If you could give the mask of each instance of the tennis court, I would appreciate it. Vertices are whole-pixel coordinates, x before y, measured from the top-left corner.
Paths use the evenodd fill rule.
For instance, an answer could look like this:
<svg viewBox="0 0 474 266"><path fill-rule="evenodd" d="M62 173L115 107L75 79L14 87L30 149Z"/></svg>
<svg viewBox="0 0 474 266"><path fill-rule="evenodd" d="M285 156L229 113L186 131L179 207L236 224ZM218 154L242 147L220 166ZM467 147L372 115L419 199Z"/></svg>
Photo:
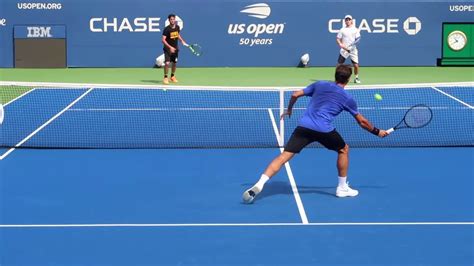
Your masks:
<svg viewBox="0 0 474 266"><path fill-rule="evenodd" d="M336 183L335 154L317 147L303 151L271 180L254 204L246 205L241 202L242 192L254 183L268 162L279 154L283 139L287 139L307 103L298 102L293 118L280 123L279 114L286 105L291 91L299 87L257 86L252 87L184 86L167 87L145 84L95 84L18 82L2 82L11 94L2 94L6 116L1 130L3 147L0 151L1 187L1 233L2 264L9 265L224 265L228 264L267 265L393 264L434 265L472 265L474 210L472 198L473 125L474 83L470 82L351 86L349 90L359 104L360 111L381 128L393 127L411 105L424 103L433 109L433 120L426 128L401 130L383 140L362 131L350 116L340 116L335 124L351 147L350 183L362 193L356 198L341 199L334 196ZM373 100L374 92L383 95L383 101Z"/></svg>

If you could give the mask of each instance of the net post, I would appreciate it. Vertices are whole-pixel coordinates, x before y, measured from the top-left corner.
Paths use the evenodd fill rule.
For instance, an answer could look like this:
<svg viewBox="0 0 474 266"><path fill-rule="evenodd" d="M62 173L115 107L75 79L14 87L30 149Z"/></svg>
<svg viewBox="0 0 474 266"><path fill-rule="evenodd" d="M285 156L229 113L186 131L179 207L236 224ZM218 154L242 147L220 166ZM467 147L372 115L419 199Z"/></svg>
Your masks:
<svg viewBox="0 0 474 266"><path fill-rule="evenodd" d="M284 134L285 128L284 123L284 119L280 119L280 129L279 132L280 133L279 140L279 146L282 147L284 146ZM284 89L281 88L279 91L280 97L280 108L279 106L280 111L279 114L280 118L283 114L285 110L284 94Z"/></svg>

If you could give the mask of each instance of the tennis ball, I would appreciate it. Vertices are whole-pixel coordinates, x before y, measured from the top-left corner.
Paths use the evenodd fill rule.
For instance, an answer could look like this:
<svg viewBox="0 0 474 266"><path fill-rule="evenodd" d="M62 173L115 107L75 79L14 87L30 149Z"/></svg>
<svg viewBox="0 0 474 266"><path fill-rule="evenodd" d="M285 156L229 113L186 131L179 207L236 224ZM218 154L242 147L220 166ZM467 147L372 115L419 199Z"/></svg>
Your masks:
<svg viewBox="0 0 474 266"><path fill-rule="evenodd" d="M374 93L374 98L379 101L382 100L382 96L380 94L376 93L375 95Z"/></svg>

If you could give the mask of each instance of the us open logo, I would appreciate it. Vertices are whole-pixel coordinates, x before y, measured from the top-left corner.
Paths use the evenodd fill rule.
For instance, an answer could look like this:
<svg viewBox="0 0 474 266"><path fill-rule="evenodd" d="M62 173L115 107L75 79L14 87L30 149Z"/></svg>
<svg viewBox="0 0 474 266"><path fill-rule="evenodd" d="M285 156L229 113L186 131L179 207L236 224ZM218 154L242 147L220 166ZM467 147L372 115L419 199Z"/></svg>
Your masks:
<svg viewBox="0 0 474 266"><path fill-rule="evenodd" d="M264 3L258 3L260 4L255 4L247 6L242 10L239 12L243 13L247 13L249 16L258 18L263 19L267 18L271 13L271 7Z"/></svg>
<svg viewBox="0 0 474 266"><path fill-rule="evenodd" d="M286 23L231 23L228 27L228 35L248 36L239 39L239 45L246 46L271 45L273 42L273 36L283 34ZM243 8L239 13L247 14L250 19L251 20L255 21L255 18L259 20L263 20L268 19L271 13L271 8L268 4L262 3L258 3L256 4L248 5ZM262 36L260 35L265 35L266 38L258 38Z"/></svg>

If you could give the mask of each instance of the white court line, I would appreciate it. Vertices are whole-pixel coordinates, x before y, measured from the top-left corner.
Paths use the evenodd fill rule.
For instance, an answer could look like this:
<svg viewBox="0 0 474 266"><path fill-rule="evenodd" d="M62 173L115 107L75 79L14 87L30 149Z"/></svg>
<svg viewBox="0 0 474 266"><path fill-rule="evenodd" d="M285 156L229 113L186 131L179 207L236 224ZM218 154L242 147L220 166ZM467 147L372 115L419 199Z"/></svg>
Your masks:
<svg viewBox="0 0 474 266"><path fill-rule="evenodd" d="M155 224L151 223L147 224L0 224L0 228L97 228L110 227L114 228L123 227L150 227L154 228L167 227L270 227L293 226L434 226L432 225L441 226L473 226L474 222L325 222L320 222L318 223L209 223L169 224Z"/></svg>
<svg viewBox="0 0 474 266"><path fill-rule="evenodd" d="M27 91L19 96L15 98L4 104L4 108L5 107L8 105L21 98L35 90L35 88L32 88L34 89L29 89L31 90Z"/></svg>
<svg viewBox="0 0 474 266"><path fill-rule="evenodd" d="M67 111L106 111L104 112L113 111L229 111L244 111L248 110L253 111L258 111L260 110L265 111L269 108L249 107L202 107L202 108L199 107L195 108L72 108ZM271 108L272 109L279 109L277 108Z"/></svg>
<svg viewBox="0 0 474 266"><path fill-rule="evenodd" d="M285 166L291 186L295 199L301 219L303 224L308 224L308 220L302 201L298 191L294 177L289 163L288 161L285 165ZM280 139L276 121L275 121L273 112L270 108L268 110L275 134L280 147L280 152L283 152L283 148L284 143L281 142L284 141Z"/></svg>
<svg viewBox="0 0 474 266"><path fill-rule="evenodd" d="M470 108L470 109L474 109L474 107L463 101L443 91L437 88L432 86L431 88L450 98Z"/></svg>
<svg viewBox="0 0 474 266"><path fill-rule="evenodd" d="M202 108L198 107L196 108L72 108L66 111L79 112L85 112L89 111L94 112L111 112L118 111L116 112L129 111L248 111L261 111L270 109L274 110L278 110L281 108L249 107L226 107L218 108L220 107L210 108ZM363 110L408 110L413 106L402 106L400 107L358 107L358 109ZM465 107L439 106L435 106L429 108L434 109L447 110L460 109L469 109ZM305 110L308 108L297 107L299 108L293 108L293 110Z"/></svg>
<svg viewBox="0 0 474 266"><path fill-rule="evenodd" d="M90 88L84 93L72 102L61 111L51 118L46 122L17 144L12 148L11 148L6 152L2 155L0 156L0 160L2 160L5 158L17 148L24 144L24 143L30 139L40 131L56 119L70 108L76 103L88 94L94 89Z"/></svg>
<svg viewBox="0 0 474 266"><path fill-rule="evenodd" d="M7 81L0 81L0 85L34 86L39 87L45 87L41 89L47 89L51 88L58 89L72 89L77 88L81 89L85 88L106 89L153 89L160 90L164 89L171 90L208 90L241 91L281 91L279 90L290 91L303 89L307 86L280 87L274 86L257 87L255 86L249 87L221 86L194 86L164 85L160 86L156 85L136 84L104 84L82 83L62 83L40 82L29 82ZM345 86L347 89L352 90L390 89L421 88L425 88L433 86L474 86L474 82L470 81L466 82L458 82L436 83L422 83L400 84L396 84L352 85Z"/></svg>

